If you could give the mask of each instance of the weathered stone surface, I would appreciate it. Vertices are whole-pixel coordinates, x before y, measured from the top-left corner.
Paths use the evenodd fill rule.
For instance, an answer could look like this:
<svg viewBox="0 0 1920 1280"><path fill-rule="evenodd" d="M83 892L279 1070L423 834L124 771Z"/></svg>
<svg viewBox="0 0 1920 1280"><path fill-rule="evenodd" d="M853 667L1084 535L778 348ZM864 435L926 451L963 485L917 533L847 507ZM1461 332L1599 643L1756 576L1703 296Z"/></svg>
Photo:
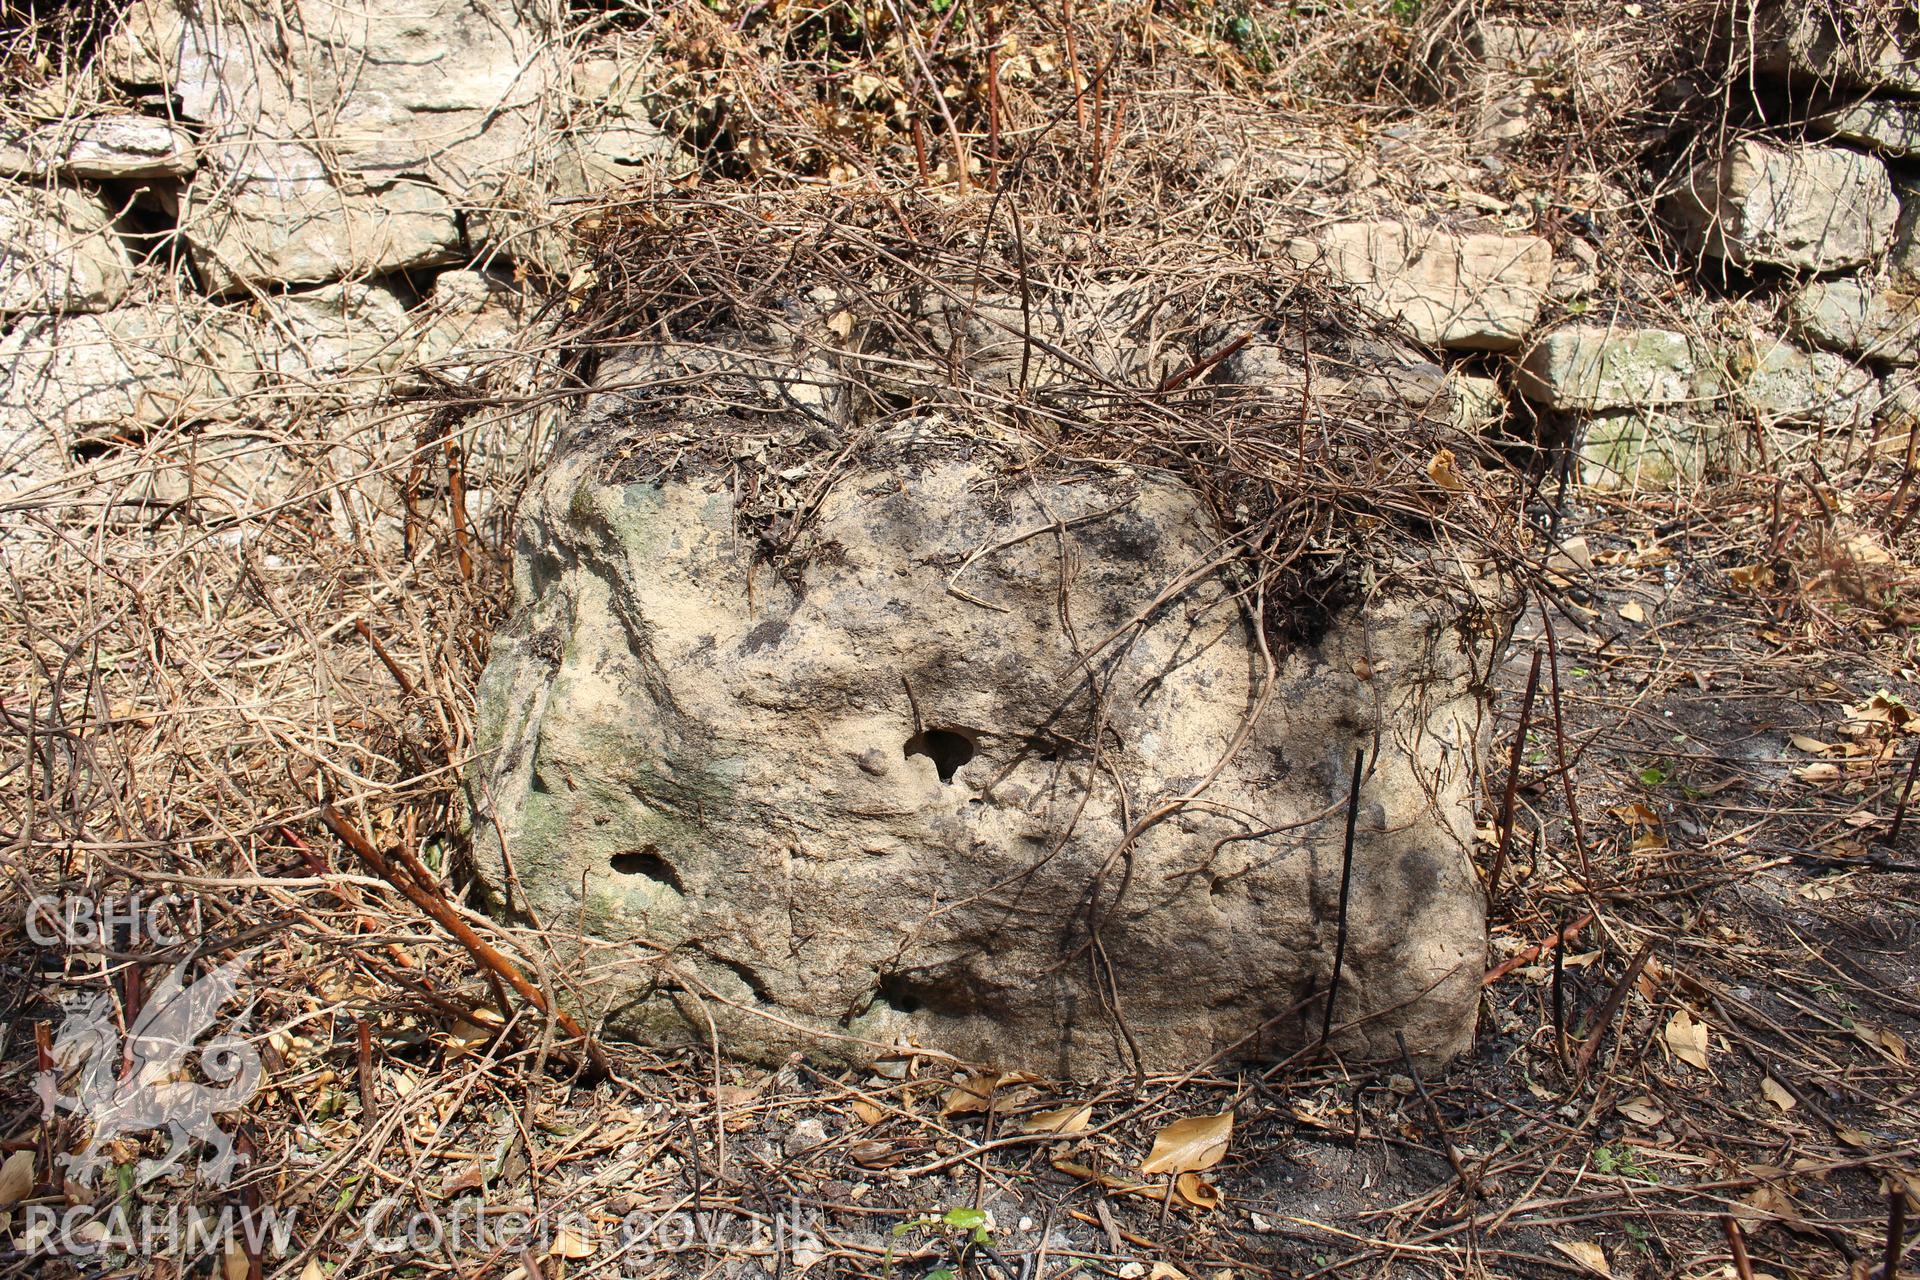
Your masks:
<svg viewBox="0 0 1920 1280"><path fill-rule="evenodd" d="M1297 239L1289 246L1292 257L1303 265L1323 268L1335 279L1349 285L1373 308L1401 319L1417 339L1430 345L1476 350L1507 350L1518 346L1537 318L1553 273L1552 247L1543 239L1485 234L1456 234L1394 221L1337 224L1312 239Z"/></svg>
<svg viewBox="0 0 1920 1280"><path fill-rule="evenodd" d="M46 313L102 311L119 303L131 285L131 261L113 226L115 212L99 194L68 187L48 188L0 182L0 313L35 312Z"/></svg>
<svg viewBox="0 0 1920 1280"><path fill-rule="evenodd" d="M1788 301L1788 316L1796 332L1809 343L1869 359L1895 364L1920 363L1920 294L1902 283L1867 276L1812 282L1795 293Z"/></svg>
<svg viewBox="0 0 1920 1280"><path fill-rule="evenodd" d="M165 120L146 116L114 115L81 119L42 126L0 141L0 170L18 176L41 178L58 176L91 179L128 179L182 176L194 168L194 143L186 130Z"/></svg>
<svg viewBox="0 0 1920 1280"><path fill-rule="evenodd" d="M1895 186L1901 205L1901 213L1896 229L1894 246L1889 256L1888 265L1891 273L1898 282L1920 289L1920 182L1907 179L1896 181Z"/></svg>
<svg viewBox="0 0 1920 1280"><path fill-rule="evenodd" d="M1397 341L1362 340L1347 359L1322 353L1309 372L1297 344L1262 336L1219 364L1219 381L1264 392L1279 401L1280 412L1297 412L1303 396L1310 395L1322 403L1347 401L1350 405L1390 406L1403 417L1453 420L1457 412L1453 381L1434 360ZM1222 333L1211 346L1223 346L1231 335Z"/></svg>
<svg viewBox="0 0 1920 1280"><path fill-rule="evenodd" d="M1812 123L1818 129L1843 141L1860 145L1891 156L1905 156L1920 149L1920 100L1872 99L1847 103L1830 109L1815 117Z"/></svg>
<svg viewBox="0 0 1920 1280"><path fill-rule="evenodd" d="M1110 1071L1130 1056L1100 993L1109 976L1144 1064L1166 1070L1224 1050L1255 1057L1303 1041L1331 964L1341 858L1340 811L1355 748L1387 735L1364 789L1339 1016L1343 1052L1389 1058L1396 1026L1419 1055L1449 1056L1469 1042L1484 952L1481 896L1465 852L1471 833L1470 764L1480 711L1457 609L1384 594L1339 614L1323 638L1281 655L1277 696L1262 698L1258 652L1226 576L1200 576L1157 610L1148 604L1218 547L1218 532L1180 484L1111 467L1013 479L994 440L932 425L899 451L868 456L825 492L807 544L833 550L787 572L758 563L728 485L631 463L632 429L612 414L586 421L523 508L514 621L496 637L480 697L474 834L481 876L501 907L584 928L595 940L587 1001L618 1029L652 1039L705 1041L709 1015L730 1052L771 1059L792 1050L858 1061L913 1043L974 1060L1071 1076ZM1127 637L1096 655L1104 711L1084 680L1090 646L1118 626ZM1219 768L1202 805L1144 824ZM1111 973L1088 961L1090 908ZM804 415L788 421L800 440L816 428ZM755 432L784 429L754 414Z"/></svg>
<svg viewBox="0 0 1920 1280"><path fill-rule="evenodd" d="M675 144L650 118L651 66L634 52L616 45L613 49L578 62L573 71L572 87L576 106L571 123L561 134L566 144L563 152L581 169L576 182L580 193L606 190L682 168Z"/></svg>
<svg viewBox="0 0 1920 1280"><path fill-rule="evenodd" d="M1662 329L1569 324L1545 334L1526 354L1518 371L1517 389L1528 399L1551 409L1587 412L1676 404L1692 399L1698 362L1686 335Z"/></svg>
<svg viewBox="0 0 1920 1280"><path fill-rule="evenodd" d="M101 45L100 64L108 76L125 84L139 86L157 86L171 83L178 72L178 54L186 21L180 6L171 0L133 0Z"/></svg>
<svg viewBox="0 0 1920 1280"><path fill-rule="evenodd" d="M36 318L20 323L0 341L0 422L14 428L41 422L65 439L119 429L135 434L162 423L234 416L239 410L238 399L258 383L251 324L237 314L206 306L145 305L119 309L102 314Z"/></svg>
<svg viewBox="0 0 1920 1280"><path fill-rule="evenodd" d="M1740 266L1769 265L1825 272L1866 263L1889 248L1899 210L1885 166L1872 156L1832 147L1803 146L1786 148L1749 140L1735 143L1723 158L1697 166L1674 202L1675 215L1701 251Z"/></svg>
<svg viewBox="0 0 1920 1280"><path fill-rule="evenodd" d="M409 339L410 321L405 304L393 290L380 284L344 282L306 291L265 298L261 303L266 331L261 343L260 364L264 373L284 384L303 385L328 397L363 398L382 393L388 386L384 375L409 362L416 347Z"/></svg>
<svg viewBox="0 0 1920 1280"><path fill-rule="evenodd" d="M1699 480L1714 463L1722 434L1720 425L1658 410L1613 410L1594 415L1583 427L1580 444L1581 481L1590 487L1606 491L1637 491L1674 489Z"/></svg>
<svg viewBox="0 0 1920 1280"><path fill-rule="evenodd" d="M218 295L275 283L320 283L348 276L378 274L451 262L462 257L460 229L454 205L437 187L404 180L380 189L348 189L315 177L291 177L278 181L247 179L230 184L205 171L188 188L181 215L183 234L208 292Z"/></svg>
<svg viewBox="0 0 1920 1280"><path fill-rule="evenodd" d="M429 318L416 355L420 363L436 365L441 376L459 378L471 366L454 365L454 361L480 362L515 351L525 334L530 302L527 292L508 278L482 271L454 270L437 275L427 303Z"/></svg>
<svg viewBox="0 0 1920 1280"><path fill-rule="evenodd" d="M151 61L166 68L184 118L204 122L230 152L246 141L303 145L325 155L332 170L365 175L371 182L422 176L455 193L481 189L515 171L557 67L548 8L530 3L494 6L475 0L415 0L403 5L306 0L274 5L263 0L211 0L182 8L178 26L152 18L153 29L178 32L171 59L158 54ZM228 157L228 171L247 175L249 167Z"/></svg>
<svg viewBox="0 0 1920 1280"><path fill-rule="evenodd" d="M1471 132L1478 143L1495 146L1530 136L1546 116L1545 106L1550 98L1565 98L1568 94L1601 97L1631 91L1637 75L1625 42L1596 38L1593 30L1576 26L1545 26L1504 17L1483 16L1471 19L1449 50L1441 68L1444 81L1471 109Z"/></svg>
<svg viewBox="0 0 1920 1280"><path fill-rule="evenodd" d="M913 306L926 349L915 354L929 356L983 386L1016 388L1024 374L1029 386L1064 382L1094 383L1105 377L1125 382L1159 373L1149 368L1156 354L1140 337L1144 322L1163 299L1151 287L1095 281L1082 288L1037 291L1024 307L1020 299L1003 294L980 294L961 287L928 290ZM1185 354L1159 353L1162 362L1189 363ZM1039 344L1028 344L1029 330L1046 338ZM1077 357L1066 354L1068 347L1083 353Z"/></svg>
<svg viewBox="0 0 1920 1280"><path fill-rule="evenodd" d="M1869 427L1880 399L1878 378L1845 357L1829 351L1805 351L1780 338L1755 333L1742 357L1743 369L1732 384L1736 405L1763 428L1787 423L1849 429Z"/></svg>
<svg viewBox="0 0 1920 1280"><path fill-rule="evenodd" d="M1508 404L1505 391L1495 379L1451 372L1446 379L1452 421L1465 430L1494 431L1507 418Z"/></svg>
<svg viewBox="0 0 1920 1280"><path fill-rule="evenodd" d="M1920 23L1910 11L1902 17L1895 30L1889 31L1868 20L1857 30L1843 35L1819 7L1777 0L1755 15L1751 40L1757 67L1768 74L1787 77L1802 84L1920 94Z"/></svg>

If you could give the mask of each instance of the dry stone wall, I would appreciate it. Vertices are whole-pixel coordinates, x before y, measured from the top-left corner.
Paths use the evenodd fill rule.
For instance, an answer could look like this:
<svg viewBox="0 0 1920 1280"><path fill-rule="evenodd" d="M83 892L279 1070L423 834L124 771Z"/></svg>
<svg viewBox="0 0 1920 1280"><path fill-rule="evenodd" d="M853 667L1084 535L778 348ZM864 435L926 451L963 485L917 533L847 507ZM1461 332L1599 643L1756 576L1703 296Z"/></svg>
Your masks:
<svg viewBox="0 0 1920 1280"><path fill-rule="evenodd" d="M136 0L107 37L87 78L10 112L0 138L0 486L25 493L62 472L91 438L141 439L153 431L213 422L266 424L315 407L373 403L474 375L482 354L534 348L533 286L576 261L558 204L673 170L675 149L647 117L644 59L621 61L613 43L590 46L563 26L558 4L428 0L396 7L370 3ZM404 449L410 424L396 416L392 447Z"/></svg>

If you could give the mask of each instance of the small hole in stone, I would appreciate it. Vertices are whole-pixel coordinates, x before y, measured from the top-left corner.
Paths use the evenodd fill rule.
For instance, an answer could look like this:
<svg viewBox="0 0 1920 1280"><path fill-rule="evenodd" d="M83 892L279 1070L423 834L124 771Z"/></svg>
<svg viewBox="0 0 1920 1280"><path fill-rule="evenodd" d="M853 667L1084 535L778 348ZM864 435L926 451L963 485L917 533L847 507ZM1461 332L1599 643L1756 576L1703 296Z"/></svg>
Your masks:
<svg viewBox="0 0 1920 1280"><path fill-rule="evenodd" d="M890 973L881 976L878 984L877 997L898 1012L904 1014L918 1013L923 1007L922 1002L911 988L902 974Z"/></svg>
<svg viewBox="0 0 1920 1280"><path fill-rule="evenodd" d="M656 846L650 844L639 850L615 854L609 860L610 868L618 874L632 876L643 876L668 885L676 891L684 893L684 889L675 869L659 852Z"/></svg>
<svg viewBox="0 0 1920 1280"><path fill-rule="evenodd" d="M940 781L944 784L951 784L956 771L975 756L975 746L971 737L963 732L942 728L929 728L915 734L904 743L903 753L905 757L924 756L934 761Z"/></svg>

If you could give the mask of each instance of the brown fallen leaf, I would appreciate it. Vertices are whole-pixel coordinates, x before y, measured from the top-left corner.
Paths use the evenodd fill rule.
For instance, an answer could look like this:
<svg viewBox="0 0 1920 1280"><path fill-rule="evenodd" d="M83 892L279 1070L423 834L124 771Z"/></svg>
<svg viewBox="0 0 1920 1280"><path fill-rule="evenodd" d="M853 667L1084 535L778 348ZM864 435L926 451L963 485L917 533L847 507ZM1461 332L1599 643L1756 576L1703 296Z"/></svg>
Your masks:
<svg viewBox="0 0 1920 1280"><path fill-rule="evenodd" d="M1618 615L1628 621L1638 624L1645 624L1647 620L1647 614L1644 607L1638 601L1629 601L1618 608Z"/></svg>
<svg viewBox="0 0 1920 1280"><path fill-rule="evenodd" d="M1466 484L1458 472L1456 455L1450 449L1440 448L1433 456L1425 468L1429 477L1436 485L1451 492L1460 492L1465 490Z"/></svg>
<svg viewBox="0 0 1920 1280"><path fill-rule="evenodd" d="M1677 1059L1703 1070L1709 1069L1708 1053L1709 1049L1708 1029L1706 1024L1694 1020L1685 1008L1676 1011L1665 1028L1665 1040L1670 1050Z"/></svg>
<svg viewBox="0 0 1920 1280"><path fill-rule="evenodd" d="M31 1195L34 1179L35 1154L31 1148L12 1152L0 1165L0 1209L5 1209L26 1199Z"/></svg>
<svg viewBox="0 0 1920 1280"><path fill-rule="evenodd" d="M1035 1077L1023 1072L976 1072L957 1077L941 1108L941 1116L950 1116L1002 1110L1016 1100L1007 1093L1013 1086L1030 1082Z"/></svg>
<svg viewBox="0 0 1920 1280"><path fill-rule="evenodd" d="M1049 1134L1061 1136L1069 1136L1081 1133L1089 1126L1093 1107L1088 1104L1076 1106L1072 1105L1027 1116L1020 1123L1020 1132L1027 1134Z"/></svg>
<svg viewBox="0 0 1920 1280"><path fill-rule="evenodd" d="M1216 1115L1190 1118L1176 1121L1162 1128L1156 1135L1153 1147L1140 1169L1143 1174L1181 1173L1207 1169L1218 1163L1226 1153L1233 1129L1233 1113L1229 1111Z"/></svg>
<svg viewBox="0 0 1920 1280"><path fill-rule="evenodd" d="M1664 1112L1659 1109L1652 1098L1646 1095L1641 1095L1616 1105L1616 1110L1632 1122L1649 1127L1659 1125L1665 1118Z"/></svg>
<svg viewBox="0 0 1920 1280"><path fill-rule="evenodd" d="M1590 1242L1552 1241L1553 1247L1580 1265L1598 1275L1611 1279L1612 1275L1607 1257L1599 1245Z"/></svg>
<svg viewBox="0 0 1920 1280"><path fill-rule="evenodd" d="M862 1124L871 1125L879 1123L886 1118L887 1112L879 1106L864 1099L855 1099L851 1108L856 1117Z"/></svg>
<svg viewBox="0 0 1920 1280"><path fill-rule="evenodd" d="M1899 1035L1889 1029L1871 1023L1855 1022L1853 1029L1854 1035L1869 1046L1883 1050L1896 1061L1904 1066L1908 1061L1906 1043ZM4 1198L0 1196L0 1203L4 1203Z"/></svg>
<svg viewBox="0 0 1920 1280"><path fill-rule="evenodd" d="M1174 1180L1174 1189L1176 1196L1188 1205L1205 1210L1217 1209L1221 1201L1221 1194L1217 1188L1195 1172L1180 1173Z"/></svg>
<svg viewBox="0 0 1920 1280"><path fill-rule="evenodd" d="M566 1259L577 1259L591 1256L595 1251L594 1244L570 1228L562 1226L557 1232L548 1250L549 1256Z"/></svg>
<svg viewBox="0 0 1920 1280"><path fill-rule="evenodd" d="M1804 752L1817 755L1825 754L1834 750L1834 746L1806 736L1797 734L1791 736L1790 741L1795 748Z"/></svg>
<svg viewBox="0 0 1920 1280"><path fill-rule="evenodd" d="M1795 1096L1781 1084L1771 1076L1764 1076L1761 1082L1761 1091L1764 1097L1783 1113L1791 1111L1797 1103Z"/></svg>
<svg viewBox="0 0 1920 1280"><path fill-rule="evenodd" d="M848 1149L848 1153L855 1162L867 1168L880 1169L892 1167L901 1163L904 1156L889 1143L875 1140L867 1140L852 1144Z"/></svg>

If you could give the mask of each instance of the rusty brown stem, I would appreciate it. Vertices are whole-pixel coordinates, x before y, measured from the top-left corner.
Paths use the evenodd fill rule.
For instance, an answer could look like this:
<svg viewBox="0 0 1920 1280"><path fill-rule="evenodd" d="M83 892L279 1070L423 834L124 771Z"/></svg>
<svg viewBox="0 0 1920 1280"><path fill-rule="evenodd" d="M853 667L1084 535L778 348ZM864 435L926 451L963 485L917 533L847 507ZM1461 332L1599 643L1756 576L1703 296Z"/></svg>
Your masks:
<svg viewBox="0 0 1920 1280"><path fill-rule="evenodd" d="M319 818L342 843L372 870L454 937L484 969L506 982L529 1005L554 1019L567 1034L582 1041L586 1055L595 1069L604 1074L612 1073L601 1045L564 1011L550 1007L544 995L523 975L516 964L478 935L439 894L430 880L419 884L410 872L397 868L365 839L339 811L329 804L321 806Z"/></svg>

